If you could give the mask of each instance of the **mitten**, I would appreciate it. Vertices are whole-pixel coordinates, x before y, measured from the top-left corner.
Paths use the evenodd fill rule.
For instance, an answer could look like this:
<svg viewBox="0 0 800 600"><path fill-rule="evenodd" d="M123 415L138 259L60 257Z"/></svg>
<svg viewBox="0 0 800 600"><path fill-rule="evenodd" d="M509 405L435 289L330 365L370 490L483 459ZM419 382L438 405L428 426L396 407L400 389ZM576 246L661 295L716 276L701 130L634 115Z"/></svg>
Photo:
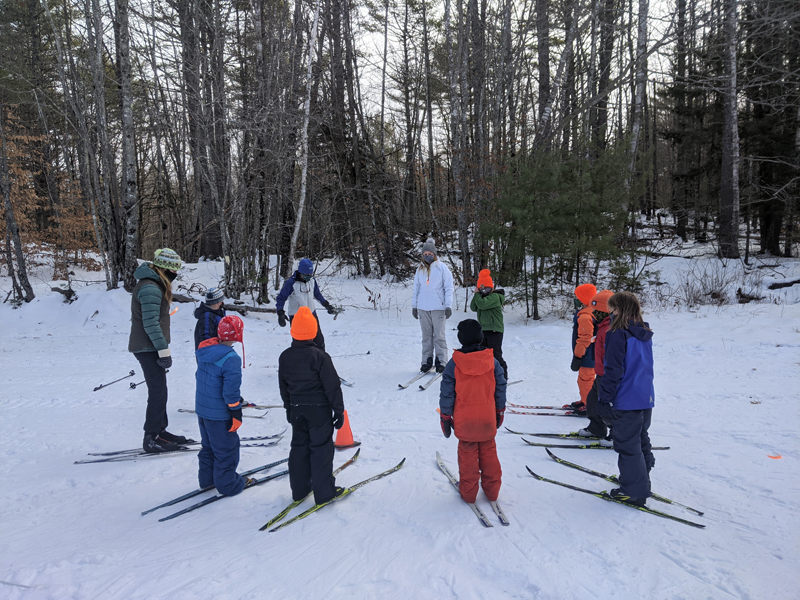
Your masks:
<svg viewBox="0 0 800 600"><path fill-rule="evenodd" d="M570 367L573 372L577 372L579 371L581 367L582 359L581 357L573 356Z"/></svg>
<svg viewBox="0 0 800 600"><path fill-rule="evenodd" d="M504 415L505 409L496 412L496 425L498 429L499 429L502 424L504 420Z"/></svg>
<svg viewBox="0 0 800 600"><path fill-rule="evenodd" d="M158 353L159 358L157 360L157 364L166 370L172 367L172 362L171 353L169 348L163 350L159 350Z"/></svg>
<svg viewBox="0 0 800 600"><path fill-rule="evenodd" d="M238 409L230 411L231 419L231 424L228 432L235 432L241 427L243 418L242 413L242 409L238 407Z"/></svg>
<svg viewBox="0 0 800 600"><path fill-rule="evenodd" d="M327 313L332 315L336 314L336 309L330 303L326 303L324 306L326 309Z"/></svg>
<svg viewBox="0 0 800 600"><path fill-rule="evenodd" d="M412 316L416 319L418 319L418 309L416 308L412 308Z"/></svg>
<svg viewBox="0 0 800 600"><path fill-rule="evenodd" d="M285 409L286 413L286 418L288 423L291 424L291 411L290 407Z"/></svg>
<svg viewBox="0 0 800 600"><path fill-rule="evenodd" d="M446 307L445 310L445 315L448 320L450 318L452 314L452 310L450 307Z"/></svg>
<svg viewBox="0 0 800 600"><path fill-rule="evenodd" d="M344 424L344 413L335 413L334 416L333 420L333 424L335 429L338 430L342 428Z"/></svg>
<svg viewBox="0 0 800 600"><path fill-rule="evenodd" d="M285 327L287 323L286 315L285 310L281 309L277 311L278 321L278 323L280 327Z"/></svg>
<svg viewBox="0 0 800 600"><path fill-rule="evenodd" d="M613 404L606 402L598 402L596 412L597 410L597 415L603 422L607 427L611 427L613 423Z"/></svg>
<svg viewBox="0 0 800 600"><path fill-rule="evenodd" d="M451 415L441 414L440 417L440 422L443 433L446 438L448 438L451 436L452 428L453 424Z"/></svg>

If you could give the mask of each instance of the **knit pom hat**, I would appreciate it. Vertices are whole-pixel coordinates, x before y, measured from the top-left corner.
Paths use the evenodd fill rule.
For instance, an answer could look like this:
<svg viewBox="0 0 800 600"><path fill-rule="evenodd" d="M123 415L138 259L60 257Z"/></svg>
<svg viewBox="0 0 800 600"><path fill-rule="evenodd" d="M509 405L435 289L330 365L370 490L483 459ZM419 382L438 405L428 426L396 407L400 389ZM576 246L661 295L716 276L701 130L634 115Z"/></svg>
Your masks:
<svg viewBox="0 0 800 600"><path fill-rule="evenodd" d="M457 327L458 332L457 336L460 343L464 346L476 345L481 343L483 339L483 332L480 323L474 319L467 319L459 323Z"/></svg>
<svg viewBox="0 0 800 600"><path fill-rule="evenodd" d="M217 337L222 341L233 341L242 343L242 363L244 369L245 361L245 354L243 342L243 333L244 325L242 319L237 315L223 317L218 324L217 331Z"/></svg>
<svg viewBox="0 0 800 600"><path fill-rule="evenodd" d="M594 297L597 293L597 289L593 284L589 283L585 283L575 288L574 293L576 297L584 306L588 306Z"/></svg>
<svg viewBox="0 0 800 600"><path fill-rule="evenodd" d="M173 250L169 248L155 250L154 256L153 265L159 267L176 272L182 268L182 261L179 255Z"/></svg>
<svg viewBox="0 0 800 600"><path fill-rule="evenodd" d="M310 259L304 258L299 262L298 268L298 272L301 274L311 275L313 272L313 263Z"/></svg>
<svg viewBox="0 0 800 600"><path fill-rule="evenodd" d="M224 290L220 288L209 288L206 293L205 298L205 303L209 305L218 303L223 300L224 296Z"/></svg>
<svg viewBox="0 0 800 600"><path fill-rule="evenodd" d="M437 256L437 252L434 239L429 237L426 241L422 246L422 252L430 252Z"/></svg>
<svg viewBox="0 0 800 600"><path fill-rule="evenodd" d="M479 272L477 283L477 287L481 287L494 288L493 281L491 277L490 269L484 269Z"/></svg>
<svg viewBox="0 0 800 600"><path fill-rule="evenodd" d="M318 328L317 322L310 309L305 306L303 306L298 309L297 313L293 316L291 324L291 335L294 340L310 340L315 338L317 334Z"/></svg>
<svg viewBox="0 0 800 600"><path fill-rule="evenodd" d="M608 313L609 311L608 305L608 301L614 294L614 292L607 290L603 290L599 292L592 298L591 303L593 309L601 312Z"/></svg>

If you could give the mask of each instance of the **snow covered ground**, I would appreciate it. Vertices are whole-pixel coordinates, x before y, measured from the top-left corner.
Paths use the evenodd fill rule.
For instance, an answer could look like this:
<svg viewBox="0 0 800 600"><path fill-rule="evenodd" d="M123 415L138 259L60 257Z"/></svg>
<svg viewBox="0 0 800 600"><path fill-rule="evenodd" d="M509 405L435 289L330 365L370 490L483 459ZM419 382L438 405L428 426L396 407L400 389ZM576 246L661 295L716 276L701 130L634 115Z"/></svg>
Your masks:
<svg viewBox="0 0 800 600"><path fill-rule="evenodd" d="M671 450L657 452L653 491L706 511L703 517L650 500L648 505L708 525L703 531L533 479L525 465L544 476L597 490L610 489L609 483L560 465L508 432L498 433L498 450L504 473L500 499L512 524L501 528L481 492L479 502L496 526L483 529L435 465L437 449L456 473L456 439L443 439L437 419L438 389L398 391L397 384L408 380L419 366L419 328L410 313L410 290L404 285L326 276L319 281L329 299L348 308L336 321L322 311L319 318L332 356L371 351L369 355L333 359L341 375L357 383L343 390L354 435L362 443L360 459L337 479L340 486L354 483L407 459L402 470L275 534L257 529L291 500L285 477L170 521L158 522L172 507L141 517L140 512L197 487L194 454L118 463L74 465L88 453L136 447L141 444L146 388L129 389L130 379L93 393L95 385L141 370L127 350L130 296L122 290L106 293L100 285L78 288L79 299L70 306L40 283L35 301L18 309L0 306L4 334L0 375L0 599L289 598L793 599L800 588L800 307L797 286L775 293L776 303L661 310L646 315L655 331L656 403L650 437ZM526 324L522 307L506 310L505 350L511 377L525 381L508 389L510 403L561 405L577 399L576 376L569 369L570 322L551 318ZM278 404L277 355L290 343L289 330L277 328L274 314L245 317L246 367L242 392L247 401ZM174 366L168 377L170 430L198 438L195 416L176 409L194 407L193 306L182 303L172 322ZM508 415L505 425L525 432L568 432L586 424L580 419ZM616 473L616 454L606 450L555 450L556 455L606 473ZM289 435L277 447L242 449L242 470L288 456ZM262 419L245 419L241 435L273 434L286 427L284 411L275 409ZM220 264L201 262L184 270L181 283L214 283ZM449 322L448 345L458 347L454 327L463 315L464 289L456 294L460 307ZM800 262L782 262L778 271L789 279L800 278ZM683 258L660 264L674 281ZM353 455L348 449L336 453L336 465Z"/></svg>

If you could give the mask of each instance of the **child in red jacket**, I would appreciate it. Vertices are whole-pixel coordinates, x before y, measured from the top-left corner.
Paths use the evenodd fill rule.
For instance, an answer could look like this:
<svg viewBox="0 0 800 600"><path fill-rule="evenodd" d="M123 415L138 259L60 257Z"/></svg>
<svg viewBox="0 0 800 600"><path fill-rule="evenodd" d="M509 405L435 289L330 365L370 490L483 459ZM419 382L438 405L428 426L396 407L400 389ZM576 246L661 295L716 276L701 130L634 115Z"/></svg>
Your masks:
<svg viewBox="0 0 800 600"><path fill-rule="evenodd" d="M483 333L480 323L472 318L458 323L458 339L462 346L460 350L455 350L444 371L440 391L440 404L441 424L444 435L449 438L453 429L458 440L459 488L461 498L470 504L476 503L479 481L489 502L495 502L499 494L502 472L496 450L495 436L498 428L503 422L506 400L506 382L501 364L493 357L493 351L482 346Z"/></svg>

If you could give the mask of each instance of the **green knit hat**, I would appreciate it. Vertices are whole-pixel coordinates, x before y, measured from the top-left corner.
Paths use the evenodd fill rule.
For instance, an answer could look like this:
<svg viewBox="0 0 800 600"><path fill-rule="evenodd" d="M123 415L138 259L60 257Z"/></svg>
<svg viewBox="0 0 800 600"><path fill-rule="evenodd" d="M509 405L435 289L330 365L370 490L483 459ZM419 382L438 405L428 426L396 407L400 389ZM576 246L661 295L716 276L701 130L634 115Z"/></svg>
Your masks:
<svg viewBox="0 0 800 600"><path fill-rule="evenodd" d="M173 271L177 271L181 269L182 265L182 261L179 255L173 250L169 248L163 248L155 251L153 265L162 268Z"/></svg>

